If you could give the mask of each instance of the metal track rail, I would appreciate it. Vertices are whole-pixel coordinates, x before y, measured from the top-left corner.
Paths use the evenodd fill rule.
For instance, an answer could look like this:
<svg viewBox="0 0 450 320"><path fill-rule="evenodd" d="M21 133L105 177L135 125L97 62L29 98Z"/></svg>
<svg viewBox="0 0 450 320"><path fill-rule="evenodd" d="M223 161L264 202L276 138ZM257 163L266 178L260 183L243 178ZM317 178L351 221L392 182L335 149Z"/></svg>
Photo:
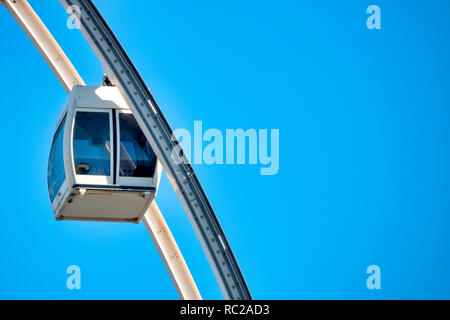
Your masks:
<svg viewBox="0 0 450 320"><path fill-rule="evenodd" d="M71 6L77 6L80 12L81 31L101 62L105 73L112 82L120 91L131 108L133 113L161 163L188 216L199 239L220 286L225 299L242 300L248 300L252 299L251 295L239 266L218 220L206 195L192 167L182 151L178 142L172 134L173 132L150 91L123 48L91 0L59 0L67 10Z"/></svg>

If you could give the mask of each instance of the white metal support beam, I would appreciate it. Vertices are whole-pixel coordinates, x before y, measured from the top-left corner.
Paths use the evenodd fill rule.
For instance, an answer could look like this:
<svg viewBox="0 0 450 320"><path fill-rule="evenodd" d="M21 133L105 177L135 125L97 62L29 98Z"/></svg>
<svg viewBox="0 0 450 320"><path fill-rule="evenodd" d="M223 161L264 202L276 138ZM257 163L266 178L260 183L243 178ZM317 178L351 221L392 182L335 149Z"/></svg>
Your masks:
<svg viewBox="0 0 450 320"><path fill-rule="evenodd" d="M200 294L190 273L186 263L172 235L170 230L159 209L155 201L153 201L150 206L143 219L143 221L154 242L157 249L163 259L165 265L181 299L188 300L200 300L201 298Z"/></svg>
<svg viewBox="0 0 450 320"><path fill-rule="evenodd" d="M0 6L4 2L6 7L20 25L44 58L66 91L70 92L74 85L85 85L83 80L51 34L26 0L0 0ZM143 218L144 223L154 242L168 271L170 276L181 299L200 300L201 296L194 281L186 263L166 222L154 200Z"/></svg>
<svg viewBox="0 0 450 320"><path fill-rule="evenodd" d="M85 85L80 76L56 41L37 15L28 3L24 0L3 0L5 6L25 32L38 50L49 66L64 88L67 93L70 92L74 85Z"/></svg>

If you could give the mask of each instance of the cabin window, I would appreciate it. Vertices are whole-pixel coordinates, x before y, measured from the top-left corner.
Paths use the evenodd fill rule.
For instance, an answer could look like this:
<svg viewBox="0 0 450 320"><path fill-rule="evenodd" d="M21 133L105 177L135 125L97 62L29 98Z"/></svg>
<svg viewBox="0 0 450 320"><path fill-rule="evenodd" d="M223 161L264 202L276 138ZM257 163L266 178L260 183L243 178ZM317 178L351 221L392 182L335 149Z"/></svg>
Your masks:
<svg viewBox="0 0 450 320"><path fill-rule="evenodd" d="M111 148L110 125L110 112L98 112L78 111L76 114L73 141L73 147L75 167L76 174L83 175L93 175L110 176L111 167Z"/></svg>
<svg viewBox="0 0 450 320"><path fill-rule="evenodd" d="M156 163L156 156L150 146L146 138L132 114L124 113L119 113L120 140L120 144L119 148L120 156L119 174L123 177L140 177L151 178L154 174Z"/></svg>
<svg viewBox="0 0 450 320"><path fill-rule="evenodd" d="M56 132L54 138L50 153L49 161L48 174L48 184L50 197L51 201L53 201L62 185L66 177L65 174L64 162L63 153L63 142L64 130L65 118L64 118Z"/></svg>

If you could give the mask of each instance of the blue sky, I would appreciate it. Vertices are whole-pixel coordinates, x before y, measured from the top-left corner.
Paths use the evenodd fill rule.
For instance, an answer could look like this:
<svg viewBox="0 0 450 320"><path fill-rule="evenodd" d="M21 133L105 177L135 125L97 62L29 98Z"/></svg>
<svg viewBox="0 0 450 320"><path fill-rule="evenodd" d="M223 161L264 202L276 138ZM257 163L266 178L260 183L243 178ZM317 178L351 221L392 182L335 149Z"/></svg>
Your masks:
<svg viewBox="0 0 450 320"><path fill-rule="evenodd" d="M261 176L256 165L195 165L195 169L225 231L255 299L411 299L450 298L450 197L449 31L448 1L323 1L141 1L132 5L120 0L96 0L96 4L147 83L172 127L193 130L194 120L202 121L204 128L280 129L280 169L277 175ZM0 299L178 299L177 294L144 225L54 221L46 184L48 155L58 115L66 94L46 64L5 8L0 6L0 23L1 121L3 182L0 186ZM221 293L188 220L165 176L156 199L176 238L204 298L222 298ZM103 73L99 62L78 31L66 28L66 13L58 1L30 1L89 86L100 84ZM78 264L82 274L81 290L66 289L66 267ZM373 3L381 7L382 30L368 30L366 8ZM381 267L381 290L368 290L366 269L370 264Z"/></svg>

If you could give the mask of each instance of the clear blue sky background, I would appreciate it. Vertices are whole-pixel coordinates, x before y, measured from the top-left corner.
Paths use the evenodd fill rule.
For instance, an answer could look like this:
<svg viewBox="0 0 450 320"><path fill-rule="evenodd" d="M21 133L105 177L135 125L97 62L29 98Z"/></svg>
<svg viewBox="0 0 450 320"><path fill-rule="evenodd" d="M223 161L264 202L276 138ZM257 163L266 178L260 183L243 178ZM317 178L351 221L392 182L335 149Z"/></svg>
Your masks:
<svg viewBox="0 0 450 320"><path fill-rule="evenodd" d="M192 129L194 120L202 120L204 128L280 128L280 170L276 176L259 176L259 166L196 165L195 169L224 228L255 299L337 299L450 298L450 182L449 1L334 1L326 0L284 1L142 1L96 0L97 5L151 89L172 127ZM2 182L0 186L0 299L177 299L177 295L144 225L54 221L46 185L47 160L57 118L66 94L46 64L4 7L0 7L0 104L3 114L0 120ZM182 250L205 299L222 297L188 219L164 176L157 200ZM78 31L66 29L66 13L58 1L29 0L89 85L100 85L102 68ZM366 28L366 9L372 3L382 7L382 30L372 32ZM81 266L82 290L66 289L66 267L73 264ZM381 291L366 289L366 267L375 263L381 267Z"/></svg>

